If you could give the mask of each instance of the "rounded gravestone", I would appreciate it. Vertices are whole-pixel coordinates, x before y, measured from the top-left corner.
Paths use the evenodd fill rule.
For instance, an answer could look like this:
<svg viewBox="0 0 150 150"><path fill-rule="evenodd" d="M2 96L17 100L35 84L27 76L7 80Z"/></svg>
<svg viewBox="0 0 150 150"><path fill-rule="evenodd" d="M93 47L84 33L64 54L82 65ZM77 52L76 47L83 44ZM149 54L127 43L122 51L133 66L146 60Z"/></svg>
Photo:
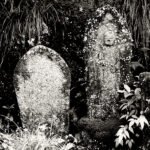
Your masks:
<svg viewBox="0 0 150 150"><path fill-rule="evenodd" d="M70 79L71 81L70 71L65 61L61 57L58 53L51 49L41 45L39 45L32 48L21 58L16 67L14 73L14 84L20 110L23 117L22 119L24 124L28 124L28 121L32 120L36 124L53 119L61 124L64 124L64 118L66 118L66 112L69 108L70 90Z"/></svg>
<svg viewBox="0 0 150 150"><path fill-rule="evenodd" d="M131 47L132 41L131 34L127 28L125 21L115 8L108 5L101 8L98 8L94 17L88 20L85 37L86 46L84 48L87 57L86 61L87 79L88 84L87 88L87 92L89 111L89 116L96 118L106 118L115 113L115 107L117 96L118 96L117 91L119 88L119 84L127 82L130 80L130 71L131 51Z"/></svg>

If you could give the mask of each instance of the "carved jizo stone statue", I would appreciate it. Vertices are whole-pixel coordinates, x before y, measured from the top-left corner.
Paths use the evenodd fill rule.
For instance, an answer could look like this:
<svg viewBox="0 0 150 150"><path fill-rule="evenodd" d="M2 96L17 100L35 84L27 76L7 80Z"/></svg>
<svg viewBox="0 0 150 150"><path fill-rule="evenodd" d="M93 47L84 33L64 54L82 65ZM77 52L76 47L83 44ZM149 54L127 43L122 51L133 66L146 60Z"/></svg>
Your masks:
<svg viewBox="0 0 150 150"><path fill-rule="evenodd" d="M97 9L95 17L89 20L85 37L86 46L84 48L86 55L86 62L87 80L88 84L87 89L87 94L89 110L89 117L100 118L106 118L112 115L115 111L115 105L118 94L117 93L118 88L119 90L119 85L122 83L128 82L130 78L130 71L129 67L131 58L131 46L132 40L130 32L127 30L125 21L116 10L116 9L108 5L98 9Z"/></svg>

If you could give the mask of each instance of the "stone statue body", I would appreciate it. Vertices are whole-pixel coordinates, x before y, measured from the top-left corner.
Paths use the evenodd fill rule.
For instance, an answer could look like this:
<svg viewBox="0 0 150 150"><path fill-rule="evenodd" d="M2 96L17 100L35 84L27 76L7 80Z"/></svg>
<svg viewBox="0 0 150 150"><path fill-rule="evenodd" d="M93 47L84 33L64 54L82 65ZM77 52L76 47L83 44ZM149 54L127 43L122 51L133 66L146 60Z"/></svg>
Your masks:
<svg viewBox="0 0 150 150"><path fill-rule="evenodd" d="M101 22L99 22L98 27L94 31L93 33L91 28L91 34L89 34L89 38L92 42L89 44L91 49L87 48L88 49L84 48L88 51L87 68L87 78L88 82L87 93L89 108L89 115L90 117L99 118L106 118L113 113L115 113L115 106L116 100L118 96L117 91L119 89L119 85L122 81L122 72L123 74L122 68L125 67L121 65L121 61L123 53L127 50L127 46L125 45L129 45L126 42L122 43L118 40L120 36L122 33L119 32L118 26L115 21L115 19L111 13L105 13Z"/></svg>

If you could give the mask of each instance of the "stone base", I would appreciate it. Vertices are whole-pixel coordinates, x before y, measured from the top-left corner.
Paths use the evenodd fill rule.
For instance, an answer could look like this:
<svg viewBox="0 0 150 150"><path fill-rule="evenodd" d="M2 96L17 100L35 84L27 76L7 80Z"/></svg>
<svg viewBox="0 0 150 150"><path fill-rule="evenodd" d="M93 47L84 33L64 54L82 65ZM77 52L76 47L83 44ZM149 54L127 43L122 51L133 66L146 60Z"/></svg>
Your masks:
<svg viewBox="0 0 150 150"><path fill-rule="evenodd" d="M79 130L87 132L91 139L95 139L104 141L110 139L112 140L115 135L117 131L119 126L122 123L118 120L120 119L114 118L108 118L107 120L103 121L99 119L92 119L86 118L82 118L77 122Z"/></svg>

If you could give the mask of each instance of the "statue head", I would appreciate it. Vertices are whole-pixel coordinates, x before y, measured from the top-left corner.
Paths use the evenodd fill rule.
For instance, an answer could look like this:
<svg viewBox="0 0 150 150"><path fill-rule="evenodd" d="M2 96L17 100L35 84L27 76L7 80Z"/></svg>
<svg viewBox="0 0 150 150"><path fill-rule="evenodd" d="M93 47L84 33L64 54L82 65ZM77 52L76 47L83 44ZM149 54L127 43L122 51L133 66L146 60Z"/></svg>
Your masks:
<svg viewBox="0 0 150 150"><path fill-rule="evenodd" d="M111 13L106 13L103 20L103 23L107 23L113 20L114 18Z"/></svg>
<svg viewBox="0 0 150 150"><path fill-rule="evenodd" d="M104 35L104 45L109 46L113 46L115 42L116 37L116 33L112 31L109 31L109 30L105 32Z"/></svg>
<svg viewBox="0 0 150 150"><path fill-rule="evenodd" d="M106 13L103 19L102 25L103 23L103 25L100 31L98 32L103 34L100 35L103 37L102 41L103 39L103 44L107 46L113 46L115 42L116 37L117 35L116 36L117 29L116 25L112 22L114 18L112 14L110 13Z"/></svg>

